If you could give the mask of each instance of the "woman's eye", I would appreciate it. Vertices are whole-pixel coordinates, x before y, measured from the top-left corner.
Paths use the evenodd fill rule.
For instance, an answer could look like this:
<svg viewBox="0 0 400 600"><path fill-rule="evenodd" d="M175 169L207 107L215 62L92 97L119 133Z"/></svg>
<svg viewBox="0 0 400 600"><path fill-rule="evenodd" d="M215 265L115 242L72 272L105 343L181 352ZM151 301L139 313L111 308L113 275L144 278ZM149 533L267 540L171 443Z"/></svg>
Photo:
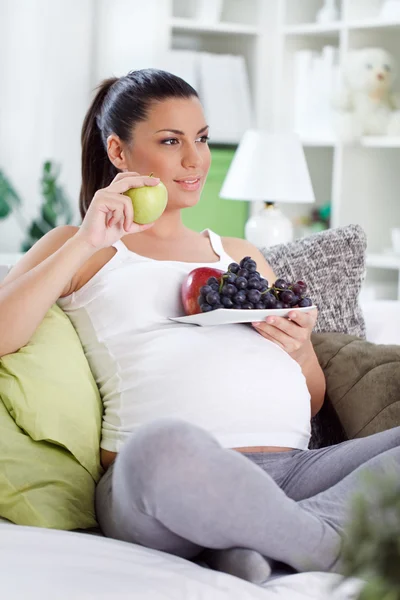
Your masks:
<svg viewBox="0 0 400 600"><path fill-rule="evenodd" d="M170 139L163 140L162 143L166 145L175 145L175 141L177 143L179 143L177 139L175 138L168 138ZM173 143L170 143L171 142Z"/></svg>
<svg viewBox="0 0 400 600"><path fill-rule="evenodd" d="M201 136L203 137L199 138L202 143L207 143L210 138L208 137L210 136Z"/></svg>

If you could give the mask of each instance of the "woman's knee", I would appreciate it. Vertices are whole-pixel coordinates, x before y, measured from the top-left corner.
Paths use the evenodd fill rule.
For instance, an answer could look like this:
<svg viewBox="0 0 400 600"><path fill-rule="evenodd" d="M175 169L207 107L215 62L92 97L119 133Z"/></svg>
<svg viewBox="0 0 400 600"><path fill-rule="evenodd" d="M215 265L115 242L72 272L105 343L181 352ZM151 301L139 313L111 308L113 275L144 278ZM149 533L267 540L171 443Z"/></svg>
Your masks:
<svg viewBox="0 0 400 600"><path fill-rule="evenodd" d="M191 461L192 465L196 458L201 459L208 448L214 448L220 446L216 439L205 430L184 420L172 418L160 418L142 426L133 434L123 447L118 457L118 463L126 469L134 468L136 472L143 469L147 480L151 478L151 475L160 470L166 471L172 468L176 469L182 461Z"/></svg>

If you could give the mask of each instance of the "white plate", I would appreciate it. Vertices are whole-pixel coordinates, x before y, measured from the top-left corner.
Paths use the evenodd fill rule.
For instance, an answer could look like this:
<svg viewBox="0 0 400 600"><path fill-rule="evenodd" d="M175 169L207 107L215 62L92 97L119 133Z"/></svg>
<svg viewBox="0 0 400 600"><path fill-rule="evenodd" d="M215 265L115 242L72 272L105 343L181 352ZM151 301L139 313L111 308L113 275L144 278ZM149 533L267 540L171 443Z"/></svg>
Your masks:
<svg viewBox="0 0 400 600"><path fill-rule="evenodd" d="M170 317L170 320L188 324L193 324L201 326L209 326L239 323L249 323L264 320L269 316L286 316L291 312L308 312L317 308L315 305L309 307L284 309L245 309L241 310L237 309L218 309L214 311L181 317Z"/></svg>

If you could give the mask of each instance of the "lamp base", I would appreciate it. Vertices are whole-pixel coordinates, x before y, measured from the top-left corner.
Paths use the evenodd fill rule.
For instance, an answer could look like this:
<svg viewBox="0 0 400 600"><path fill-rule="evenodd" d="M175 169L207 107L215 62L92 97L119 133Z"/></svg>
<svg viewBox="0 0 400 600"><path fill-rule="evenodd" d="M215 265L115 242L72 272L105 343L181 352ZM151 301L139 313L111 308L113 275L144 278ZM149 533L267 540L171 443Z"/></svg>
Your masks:
<svg viewBox="0 0 400 600"><path fill-rule="evenodd" d="M260 249L282 243L287 243L293 240L293 227L291 221L272 203L266 202L265 207L260 214L250 217L245 226L245 236L248 241Z"/></svg>

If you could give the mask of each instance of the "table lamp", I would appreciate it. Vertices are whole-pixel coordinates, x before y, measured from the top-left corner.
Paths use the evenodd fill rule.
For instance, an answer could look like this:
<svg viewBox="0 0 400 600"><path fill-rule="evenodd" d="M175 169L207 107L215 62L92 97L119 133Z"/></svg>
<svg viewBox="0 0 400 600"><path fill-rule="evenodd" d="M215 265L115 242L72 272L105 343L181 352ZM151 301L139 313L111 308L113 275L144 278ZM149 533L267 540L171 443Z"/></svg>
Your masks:
<svg viewBox="0 0 400 600"><path fill-rule="evenodd" d="M276 203L314 203L315 198L301 140L293 133L270 133L264 130L247 130L243 136L237 149L219 195L222 199L256 201L264 201L265 207L261 213L250 217L245 226L245 238L259 248L281 243L287 243L293 239L293 227L291 221L276 207Z"/></svg>

